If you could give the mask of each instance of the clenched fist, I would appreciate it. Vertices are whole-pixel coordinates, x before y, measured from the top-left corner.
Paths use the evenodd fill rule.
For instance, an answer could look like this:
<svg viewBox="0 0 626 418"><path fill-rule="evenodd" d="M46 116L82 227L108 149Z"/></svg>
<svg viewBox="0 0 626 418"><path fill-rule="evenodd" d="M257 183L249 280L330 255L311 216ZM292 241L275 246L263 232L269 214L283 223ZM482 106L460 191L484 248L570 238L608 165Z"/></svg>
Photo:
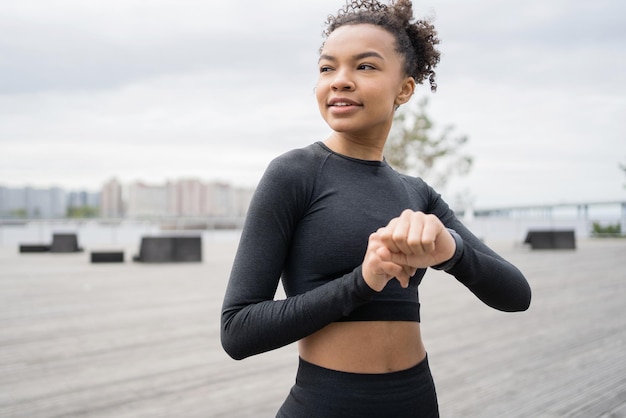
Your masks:
<svg viewBox="0 0 626 418"><path fill-rule="evenodd" d="M442 263L453 257L456 247L455 240L437 216L409 210L404 210L400 216L391 220L386 226L379 229L370 236L366 253L363 264L363 275L366 282L372 289L380 291L384 288L388 281L395 277L404 288L408 286L410 277L414 275L418 268L425 268Z"/></svg>

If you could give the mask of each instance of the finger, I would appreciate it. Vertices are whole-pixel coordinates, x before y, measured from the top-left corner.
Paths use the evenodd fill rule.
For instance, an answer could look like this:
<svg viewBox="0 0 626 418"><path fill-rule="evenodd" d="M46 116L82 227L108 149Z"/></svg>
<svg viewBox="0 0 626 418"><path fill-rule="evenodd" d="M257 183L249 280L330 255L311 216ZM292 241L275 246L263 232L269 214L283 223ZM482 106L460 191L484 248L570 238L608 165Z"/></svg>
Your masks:
<svg viewBox="0 0 626 418"><path fill-rule="evenodd" d="M410 280L416 273L416 269L412 267L408 266L402 266L402 274L399 274L395 276L395 277L403 288L407 288L410 284Z"/></svg>
<svg viewBox="0 0 626 418"><path fill-rule="evenodd" d="M397 261L404 259L406 259L406 255L399 252L392 252L387 246L383 246L376 249L376 254L382 262L389 262L399 264Z"/></svg>
<svg viewBox="0 0 626 418"><path fill-rule="evenodd" d="M417 255L421 255L425 253L425 250L423 240L423 232L425 219L424 218L425 215L421 212L415 212L412 216L410 229L408 233L407 242L411 249L413 254Z"/></svg>
<svg viewBox="0 0 626 418"><path fill-rule="evenodd" d="M376 250L376 255L380 260L383 264L384 262L386 266L390 265L399 266L403 272L408 273L409 277L414 275L416 270L414 267L407 264L404 262L408 261L408 256L402 253L394 253L390 252L388 248L382 247ZM397 274L398 270L394 268L394 274Z"/></svg>
<svg viewBox="0 0 626 418"><path fill-rule="evenodd" d="M377 254L381 260L381 261L394 263L408 268L414 270L418 268L424 268L428 267L432 264L431 260L428 256L424 255L420 255L412 254L414 255L409 255L402 253L391 253L386 247L382 247L378 249ZM411 276L415 274L414 271Z"/></svg>
<svg viewBox="0 0 626 418"><path fill-rule="evenodd" d="M368 248L372 248L374 249L379 248L384 246L382 239L384 232L384 228L380 228L375 232L371 234L370 234L368 242Z"/></svg>
<svg viewBox="0 0 626 418"><path fill-rule="evenodd" d="M402 283L406 282L408 286L409 277L407 269L403 266L390 262L381 262L379 265L380 270L385 274L387 281L394 277L398 279Z"/></svg>
<svg viewBox="0 0 626 418"><path fill-rule="evenodd" d="M402 230L397 231L395 239L398 246L404 254L413 254L413 250L410 244L409 237L410 239L410 234L415 217L415 212L408 210L404 210L400 216L398 224L402 226Z"/></svg>
<svg viewBox="0 0 626 418"><path fill-rule="evenodd" d="M417 272L417 268L410 266L404 266L404 268L409 277L414 277Z"/></svg>
<svg viewBox="0 0 626 418"><path fill-rule="evenodd" d="M422 245L425 254L430 253L436 249L435 243L438 236L444 228L442 223L436 216L432 215L426 215L424 219L424 223L422 233Z"/></svg>
<svg viewBox="0 0 626 418"><path fill-rule="evenodd" d="M403 266L403 271L407 278L407 287L411 278L416 274L417 270L416 268L409 266Z"/></svg>
<svg viewBox="0 0 626 418"><path fill-rule="evenodd" d="M378 229L377 233L380 240L383 245L393 252L400 252L400 250L396 244L393 235L397 225L399 218L393 218L386 226Z"/></svg>
<svg viewBox="0 0 626 418"><path fill-rule="evenodd" d="M384 246L377 249L376 252L377 255L382 261L387 262L395 263L400 265L404 265L407 260L407 255L401 252L392 252L388 247Z"/></svg>
<svg viewBox="0 0 626 418"><path fill-rule="evenodd" d="M370 236L368 249L364 258L362 270L365 281L371 288L377 291L381 291L391 279L397 276L402 277L405 273L404 266L382 259L379 254L387 255L391 254L388 249L380 243L378 235L375 233Z"/></svg>
<svg viewBox="0 0 626 418"><path fill-rule="evenodd" d="M385 272L390 278L393 277L400 277L404 280L408 278L407 273L404 268L403 266L394 263L388 262L390 263L382 263L381 265Z"/></svg>
<svg viewBox="0 0 626 418"><path fill-rule="evenodd" d="M403 273L404 274L395 276L396 280L398 281L401 286L401 287L405 289L408 288L410 281L410 276L403 272Z"/></svg>
<svg viewBox="0 0 626 418"><path fill-rule="evenodd" d="M405 254L411 254L413 253L412 249L409 244L408 238L411 227L412 219L414 212L410 210L404 210L401 214L397 219L394 224L394 228L392 234L392 239L397 249L401 252ZM392 252L398 252L397 250Z"/></svg>
<svg viewBox="0 0 626 418"><path fill-rule="evenodd" d="M411 249L407 241L407 237L411 226L410 218L405 215L399 217L394 220L393 224L393 228L390 232L390 243L388 247L392 252L397 253L411 254Z"/></svg>
<svg viewBox="0 0 626 418"><path fill-rule="evenodd" d="M425 267L424 266L423 256L413 255L409 255L402 253L390 253L387 255L381 256L382 261L388 262L411 268Z"/></svg>

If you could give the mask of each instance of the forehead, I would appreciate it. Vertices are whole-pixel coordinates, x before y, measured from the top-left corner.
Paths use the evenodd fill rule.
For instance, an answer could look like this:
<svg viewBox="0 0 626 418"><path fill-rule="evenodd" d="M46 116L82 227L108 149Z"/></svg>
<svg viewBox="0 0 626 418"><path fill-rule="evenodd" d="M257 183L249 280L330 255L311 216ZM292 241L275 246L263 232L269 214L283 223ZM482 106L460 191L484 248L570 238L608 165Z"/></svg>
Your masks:
<svg viewBox="0 0 626 418"><path fill-rule="evenodd" d="M321 53L325 55L337 56L344 55L356 55L366 51L375 51L385 58L398 57L396 49L396 40L392 34L379 26L371 24L349 24L340 27L333 31L328 37L322 48Z"/></svg>

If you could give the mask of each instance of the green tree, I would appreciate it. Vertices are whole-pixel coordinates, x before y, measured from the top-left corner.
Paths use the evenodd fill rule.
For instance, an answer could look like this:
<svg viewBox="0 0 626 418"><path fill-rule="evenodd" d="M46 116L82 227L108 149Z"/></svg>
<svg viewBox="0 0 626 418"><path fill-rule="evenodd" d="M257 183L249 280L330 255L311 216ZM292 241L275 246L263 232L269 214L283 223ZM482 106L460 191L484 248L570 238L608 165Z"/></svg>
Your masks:
<svg viewBox="0 0 626 418"><path fill-rule="evenodd" d="M461 176L467 174L472 166L473 158L464 152L462 148L468 141L468 137L464 135L452 135L453 125L446 125L438 135L434 131L434 124L427 114L428 98L423 98L417 102L417 107L406 105L398 109L394 118L394 125L385 148L385 157L389 164L399 171L411 175L420 177L437 189L445 188L450 178L456 175Z"/></svg>
<svg viewBox="0 0 626 418"><path fill-rule="evenodd" d="M10 211L10 215L13 217L18 218L22 218L24 219L28 217L28 214L26 209L24 208L18 208L20 209L15 209Z"/></svg>
<svg viewBox="0 0 626 418"><path fill-rule="evenodd" d="M77 207L68 207L66 213L66 218L90 218L97 217L99 212L96 207L88 206L79 206Z"/></svg>

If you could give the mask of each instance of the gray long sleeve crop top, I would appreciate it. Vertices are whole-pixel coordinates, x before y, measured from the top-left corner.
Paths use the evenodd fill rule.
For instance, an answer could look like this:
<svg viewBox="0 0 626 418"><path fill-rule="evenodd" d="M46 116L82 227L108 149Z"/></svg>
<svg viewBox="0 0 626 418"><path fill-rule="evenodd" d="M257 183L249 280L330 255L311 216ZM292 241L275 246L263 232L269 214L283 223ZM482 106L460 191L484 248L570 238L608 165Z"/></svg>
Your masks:
<svg viewBox="0 0 626 418"><path fill-rule="evenodd" d="M334 153L320 141L305 148L291 151L273 160L260 182L251 202L224 299L221 320L221 338L223 347L232 358L240 359L292 343L317 331L332 322L341 321L396 320L420 321L418 286L427 270L421 269L411 278L409 288L403 289L396 280L391 280L382 292L377 293L366 284L361 273L361 264L366 251L369 235L408 209L436 215L446 227L456 231L462 242L462 253L458 254L458 261L445 269L486 304L502 311L520 311L528 308L531 295L529 284L519 270L494 252L472 234L456 217L453 212L435 191L420 179L403 175L395 171L384 161L364 161ZM280 279L288 298L282 300L273 300Z"/></svg>

